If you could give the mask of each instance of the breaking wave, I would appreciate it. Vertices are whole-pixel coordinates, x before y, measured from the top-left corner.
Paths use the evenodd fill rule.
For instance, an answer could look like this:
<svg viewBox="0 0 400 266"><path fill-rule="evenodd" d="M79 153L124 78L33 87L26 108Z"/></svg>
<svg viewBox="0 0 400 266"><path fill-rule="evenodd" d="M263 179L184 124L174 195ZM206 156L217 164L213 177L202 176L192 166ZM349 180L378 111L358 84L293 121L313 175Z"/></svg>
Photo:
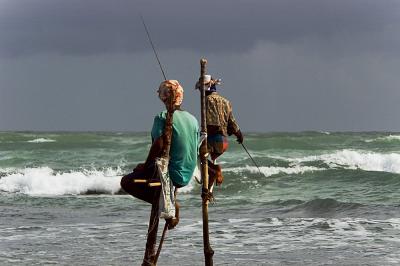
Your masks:
<svg viewBox="0 0 400 266"><path fill-rule="evenodd" d="M279 174L302 174L306 172L322 171L332 169L343 169L354 170L358 169L366 171L373 171L400 174L400 153L381 153L356 150L346 150L339 150L332 153L328 153L295 158L290 158L282 156L267 156L271 159L289 162L289 166L284 167L266 166L261 166L260 169L263 175L267 177ZM224 168L224 171L229 171L238 174L245 172L258 173L258 169L256 167L247 165L242 167L236 167ZM312 163L314 162L319 162L318 167L306 165L308 163ZM259 158L266 157L264 152L264 156L256 155ZM321 162L326 166L319 166Z"/></svg>
<svg viewBox="0 0 400 266"><path fill-rule="evenodd" d="M389 141L387 142L394 141L400 141L400 135L390 135L388 136L380 137L373 139L368 139L364 141L368 143L373 142L382 142Z"/></svg>
<svg viewBox="0 0 400 266"><path fill-rule="evenodd" d="M50 196L73 195L104 194L111 194L124 193L120 186L121 177L126 173L119 168L109 168L102 170L89 170L75 171L60 173L48 167L41 167L39 168L11 169L2 169L0 172L0 191L12 193L21 193L33 196ZM193 179L188 185L180 189L180 193L187 193L194 189L195 183Z"/></svg>
<svg viewBox="0 0 400 266"><path fill-rule="evenodd" d="M32 143L43 143L52 142L56 142L56 140L45 138L39 138L35 139L27 141L27 142Z"/></svg>
<svg viewBox="0 0 400 266"><path fill-rule="evenodd" d="M297 166L289 167L259 167L260 170L262 174L266 177L268 177L279 174L302 174L306 172L321 171L326 169L309 166L305 166L295 165ZM258 168L254 166L247 166L243 167L240 167L224 168L224 171L229 172L233 172L237 174L244 173L242 172L248 171L254 174L258 174Z"/></svg>
<svg viewBox="0 0 400 266"><path fill-rule="evenodd" d="M309 156L301 158L295 159L289 159L299 163L315 161L322 161L328 165L332 168L340 168L355 169L359 169L367 171L374 171L394 173L400 173L400 154L394 153L390 153L386 154L353 150L342 150L333 153L313 156Z"/></svg>
<svg viewBox="0 0 400 266"><path fill-rule="evenodd" d="M40 168L29 168L18 170L14 173L10 173L0 179L0 191L3 191L13 193L22 193L30 195L49 195L53 196L58 195L68 195L91 194L95 193L100 194L114 194L119 192L120 189L121 169L112 169L110 168L103 171L93 170L88 170L64 173L58 173L48 167L42 167Z"/></svg>

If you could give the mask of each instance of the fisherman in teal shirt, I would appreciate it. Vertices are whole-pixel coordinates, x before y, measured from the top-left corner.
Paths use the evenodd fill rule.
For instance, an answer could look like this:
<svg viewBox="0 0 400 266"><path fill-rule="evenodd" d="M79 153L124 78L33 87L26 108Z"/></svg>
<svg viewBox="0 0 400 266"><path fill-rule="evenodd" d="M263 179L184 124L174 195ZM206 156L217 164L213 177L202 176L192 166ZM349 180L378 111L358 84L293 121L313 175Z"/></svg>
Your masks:
<svg viewBox="0 0 400 266"><path fill-rule="evenodd" d="M181 105L183 100L183 89L177 80L167 80L161 83L158 91L159 97L166 104L169 95L168 90L174 90L175 100L174 98L175 111L173 115L173 130L169 156L169 176L172 181L174 186L179 188L187 185L190 181L197 163L198 146L199 138L199 127L196 118L188 112L181 109ZM161 156L163 145L163 135L166 116L166 111L164 111L155 116L151 134L152 140L152 144L149 153L145 162L137 165L133 172L125 176L121 180L121 186L125 191L133 196L148 202L152 203L154 194L146 187L142 187L134 183L134 179L153 179L157 170L155 164L155 159Z"/></svg>
<svg viewBox="0 0 400 266"><path fill-rule="evenodd" d="M197 163L197 150L199 138L199 127L196 118L186 111L177 109L173 115L173 130L170 153L169 170L169 175L175 187L182 187L188 184L192 176ZM155 117L151 134L153 140L155 140L162 136L166 118L166 111L164 111Z"/></svg>

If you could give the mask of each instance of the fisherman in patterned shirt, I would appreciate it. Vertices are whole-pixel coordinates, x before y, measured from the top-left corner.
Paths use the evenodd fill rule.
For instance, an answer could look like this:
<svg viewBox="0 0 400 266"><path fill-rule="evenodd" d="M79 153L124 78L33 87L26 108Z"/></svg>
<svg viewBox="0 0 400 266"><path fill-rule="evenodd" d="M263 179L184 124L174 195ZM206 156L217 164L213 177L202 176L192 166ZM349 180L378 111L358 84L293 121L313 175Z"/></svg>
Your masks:
<svg viewBox="0 0 400 266"><path fill-rule="evenodd" d="M210 189L215 181L217 185L222 185L223 179L222 170L220 165L216 164L216 159L226 151L228 147L228 141L227 136L235 135L239 144L243 144L243 136L232 112L232 106L229 100L218 94L215 86L220 84L221 79L214 79L209 75L205 75L205 79L204 81L206 88L206 105L207 113L206 111L207 131L208 136L207 139L207 147L212 161L208 160L210 179Z"/></svg>

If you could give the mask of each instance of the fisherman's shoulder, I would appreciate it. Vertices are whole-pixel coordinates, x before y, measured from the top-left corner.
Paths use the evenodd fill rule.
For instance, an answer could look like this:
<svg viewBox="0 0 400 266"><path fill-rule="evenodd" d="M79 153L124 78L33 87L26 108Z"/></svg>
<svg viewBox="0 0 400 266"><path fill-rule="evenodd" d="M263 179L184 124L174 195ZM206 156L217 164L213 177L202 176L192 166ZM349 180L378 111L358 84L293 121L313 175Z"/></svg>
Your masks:
<svg viewBox="0 0 400 266"><path fill-rule="evenodd" d="M157 118L165 119L166 117L167 111L165 110L163 111L162 111L154 116L156 117Z"/></svg>
<svg viewBox="0 0 400 266"><path fill-rule="evenodd" d="M155 115L154 120L165 120L166 118L167 111L165 110Z"/></svg>
<svg viewBox="0 0 400 266"><path fill-rule="evenodd" d="M187 111L183 110L179 110L179 111L174 112L180 116L185 117L193 122L197 123L197 120L194 115L193 115Z"/></svg>
<svg viewBox="0 0 400 266"><path fill-rule="evenodd" d="M223 96L217 93L217 92L213 92L207 96L207 99L212 101L216 101L228 103L231 102Z"/></svg>

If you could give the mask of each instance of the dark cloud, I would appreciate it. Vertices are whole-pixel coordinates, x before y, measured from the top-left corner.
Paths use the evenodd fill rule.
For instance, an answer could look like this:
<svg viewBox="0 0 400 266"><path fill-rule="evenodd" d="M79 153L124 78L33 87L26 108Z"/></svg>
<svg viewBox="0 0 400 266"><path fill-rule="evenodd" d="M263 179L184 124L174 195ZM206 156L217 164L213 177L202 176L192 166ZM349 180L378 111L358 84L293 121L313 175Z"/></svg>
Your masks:
<svg viewBox="0 0 400 266"><path fill-rule="evenodd" d="M374 49L382 49L384 37L386 50L399 45L399 40L383 34L386 27L394 24L399 25L400 1L350 0L323 1L317 0L306 0L300 1L284 0L254 1L211 0L201 1L161 1L57 0L38 0L34 1L22 0L1 0L0 18L0 55L10 57L52 52L58 54L89 55L105 53L121 53L142 51L149 48L139 16L139 12L143 14L159 49L189 49L206 53L217 52L239 52L249 50L260 41L266 41L282 44L289 44L311 38L327 47L325 42L335 38L337 34L356 36L366 43L356 48ZM349 43L342 48L355 49ZM374 35L376 39L367 39L367 35Z"/></svg>
<svg viewBox="0 0 400 266"><path fill-rule="evenodd" d="M199 59L205 55L209 61L208 72L224 79L220 91L232 101L238 121L244 131L348 130L400 130L397 116L400 112L399 98L400 40L400 1L352 0L323 1L319 0L237 0L169 1L67 0L0 0L0 130L149 130L154 113L163 108L154 91L162 78L139 17L140 12L144 15L168 77L180 80L185 89L184 108L198 116L199 104L198 94L192 88L199 74Z"/></svg>

